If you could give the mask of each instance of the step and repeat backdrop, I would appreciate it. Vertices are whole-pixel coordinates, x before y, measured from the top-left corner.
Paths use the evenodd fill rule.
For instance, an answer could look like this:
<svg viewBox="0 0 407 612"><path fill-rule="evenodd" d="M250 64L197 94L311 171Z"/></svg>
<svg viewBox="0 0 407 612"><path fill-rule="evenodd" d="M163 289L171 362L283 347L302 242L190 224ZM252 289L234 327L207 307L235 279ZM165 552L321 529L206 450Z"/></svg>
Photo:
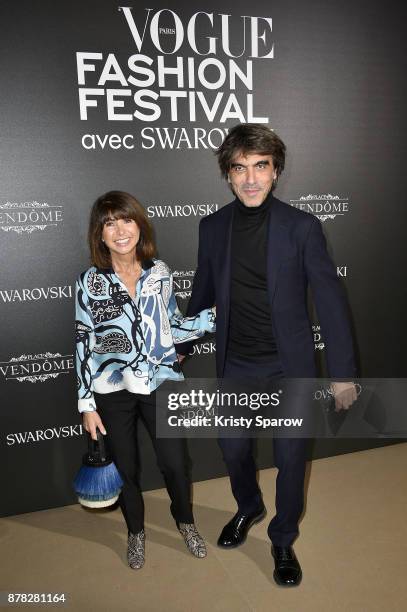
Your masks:
<svg viewBox="0 0 407 612"><path fill-rule="evenodd" d="M74 281L89 264L86 237L90 206L99 195L111 189L130 191L144 204L155 229L160 256L172 267L180 309L186 309L195 273L199 221L232 200L232 194L219 174L214 153L230 127L240 122L266 123L282 137L288 148L287 164L275 196L320 218L351 307L361 375L369 377L405 377L406 315L405 248L406 213L404 180L406 154L404 85L406 52L403 9L374 0L343 3L333 0L213 1L135 2L126 7L115 1L72 0L68 3L45 1L1 2L1 48L0 284L1 492L0 513L5 516L75 502L72 481L86 446L77 409L74 367ZM195 481L226 474L215 440L194 440L190 447L192 473ZM214 377L215 338L207 336L195 346L184 368L186 376ZM316 440L310 452L315 457L376 446L379 440ZM149 439L140 431L144 489L163 486ZM273 466L272 443L265 441L257 447L259 467ZM324 366L324 336L314 316L315 357Z"/></svg>

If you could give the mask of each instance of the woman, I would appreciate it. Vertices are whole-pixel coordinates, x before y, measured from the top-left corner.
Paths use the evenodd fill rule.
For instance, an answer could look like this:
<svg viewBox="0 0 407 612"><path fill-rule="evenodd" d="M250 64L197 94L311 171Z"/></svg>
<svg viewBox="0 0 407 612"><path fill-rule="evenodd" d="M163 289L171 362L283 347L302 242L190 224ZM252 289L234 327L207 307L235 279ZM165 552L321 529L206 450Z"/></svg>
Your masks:
<svg viewBox="0 0 407 612"><path fill-rule="evenodd" d="M143 566L145 558L144 508L138 477L137 421L140 417L149 432L171 501L171 512L190 552L197 557L206 557L205 545L195 526L190 501L190 482L186 465L185 440L156 438L155 390L164 379L180 380L183 378L173 343L196 338L215 328L214 309L203 310L197 317L184 318L177 307L170 270L164 262L154 259L155 249L152 229L144 209L135 198L124 192L112 191L98 198L91 210L88 238L93 266L79 276L76 286L76 358L78 381L79 411L83 413L84 428L96 439L96 429L107 435L108 447L124 482L119 501L128 529L128 562L131 568L138 569Z"/></svg>

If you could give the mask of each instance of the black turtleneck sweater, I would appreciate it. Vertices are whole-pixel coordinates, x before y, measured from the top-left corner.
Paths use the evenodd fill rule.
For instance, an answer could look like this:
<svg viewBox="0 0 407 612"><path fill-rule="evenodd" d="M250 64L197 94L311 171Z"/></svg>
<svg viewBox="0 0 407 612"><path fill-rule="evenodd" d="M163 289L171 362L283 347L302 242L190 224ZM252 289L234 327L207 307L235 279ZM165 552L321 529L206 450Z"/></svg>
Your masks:
<svg viewBox="0 0 407 612"><path fill-rule="evenodd" d="M230 299L230 313L228 343L228 353L232 356L251 361L262 362L277 358L277 350L271 322L271 311L267 289L267 247L270 207L272 203L273 195L269 194L261 205L256 207L247 207L236 198L232 228L231 247L231 276Z"/></svg>

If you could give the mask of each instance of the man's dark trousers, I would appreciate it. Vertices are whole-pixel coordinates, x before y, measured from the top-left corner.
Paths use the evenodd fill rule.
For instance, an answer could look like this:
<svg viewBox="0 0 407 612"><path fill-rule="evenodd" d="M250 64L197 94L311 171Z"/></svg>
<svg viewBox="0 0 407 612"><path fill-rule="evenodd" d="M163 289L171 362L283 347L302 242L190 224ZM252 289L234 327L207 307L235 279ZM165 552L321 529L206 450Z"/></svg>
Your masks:
<svg viewBox="0 0 407 612"><path fill-rule="evenodd" d="M281 438L274 438L273 442L274 456L274 463L278 470L276 485L276 514L271 521L268 528L268 533L273 545L286 547L291 545L298 534L298 523L303 509L304 497L304 483L307 447L307 439ZM238 505L238 511L244 514L250 514L261 508L263 503L256 476L256 467L253 455L253 438L221 438L218 440L230 477L232 491ZM252 377L271 380L283 377L280 362L276 360L270 363L257 363L244 361L228 355L226 359L224 377L231 379L235 378L239 380Z"/></svg>

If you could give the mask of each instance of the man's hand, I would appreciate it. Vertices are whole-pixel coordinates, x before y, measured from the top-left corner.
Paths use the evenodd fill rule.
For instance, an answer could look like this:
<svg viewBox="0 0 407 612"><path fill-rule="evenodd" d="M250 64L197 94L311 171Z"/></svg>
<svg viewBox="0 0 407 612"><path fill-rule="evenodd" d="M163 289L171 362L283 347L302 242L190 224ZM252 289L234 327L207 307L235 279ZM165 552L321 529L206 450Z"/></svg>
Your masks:
<svg viewBox="0 0 407 612"><path fill-rule="evenodd" d="M85 429L91 436L93 440L97 441L97 435L96 430L98 429L104 435L106 435L106 430L97 411L93 411L89 412L83 412L83 425Z"/></svg>
<svg viewBox="0 0 407 612"><path fill-rule="evenodd" d="M180 364L181 364L186 357L186 355L177 354L177 357Z"/></svg>
<svg viewBox="0 0 407 612"><path fill-rule="evenodd" d="M335 411L338 412L342 409L348 410L357 398L357 393L355 384L352 382L332 382L331 385L332 393L335 398Z"/></svg>

